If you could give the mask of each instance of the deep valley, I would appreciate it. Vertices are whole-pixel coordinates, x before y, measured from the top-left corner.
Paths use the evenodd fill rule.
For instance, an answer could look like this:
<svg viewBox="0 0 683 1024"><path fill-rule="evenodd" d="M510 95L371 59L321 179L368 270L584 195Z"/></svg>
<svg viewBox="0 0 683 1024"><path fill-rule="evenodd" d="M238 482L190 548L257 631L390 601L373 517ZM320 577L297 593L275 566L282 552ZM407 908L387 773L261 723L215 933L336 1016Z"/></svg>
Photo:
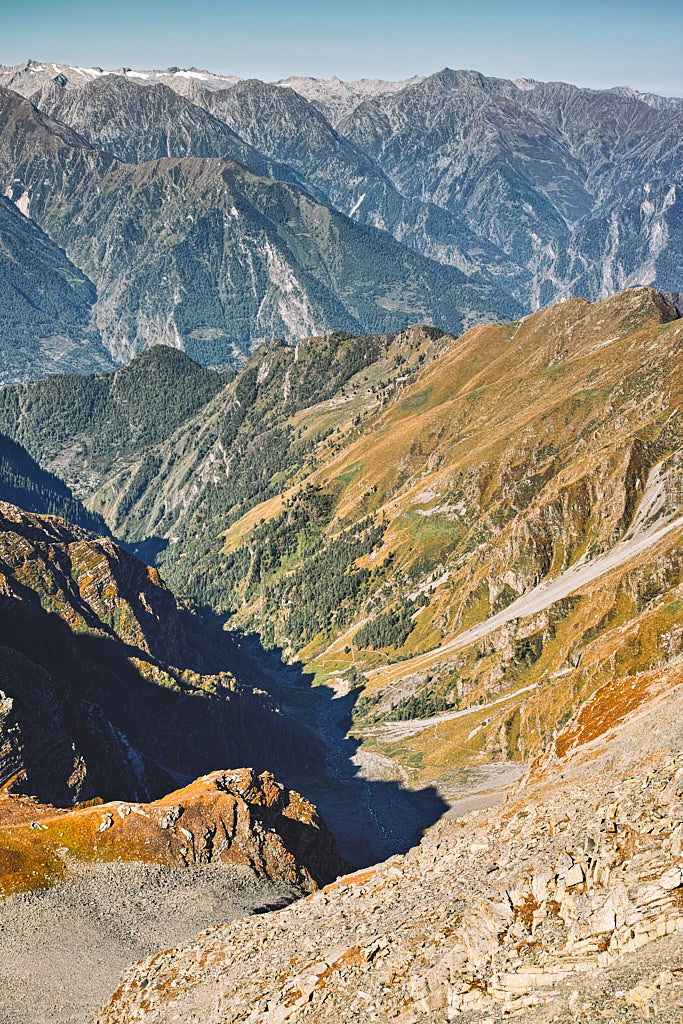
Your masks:
<svg viewBox="0 0 683 1024"><path fill-rule="evenodd" d="M111 71L31 61L0 68L0 1024L489 1024L520 1019L533 1024L678 1024L683 1003L683 428L683 233L681 229L681 100L623 88L597 89L449 70L399 81L288 78L274 83L189 69Z"/></svg>

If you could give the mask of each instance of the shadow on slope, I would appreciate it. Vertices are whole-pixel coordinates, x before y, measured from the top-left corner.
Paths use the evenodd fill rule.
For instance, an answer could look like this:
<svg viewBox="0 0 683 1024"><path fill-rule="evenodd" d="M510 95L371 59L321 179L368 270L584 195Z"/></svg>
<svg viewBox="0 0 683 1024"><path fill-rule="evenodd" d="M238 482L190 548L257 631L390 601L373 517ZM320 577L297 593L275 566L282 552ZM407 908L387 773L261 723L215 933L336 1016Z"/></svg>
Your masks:
<svg viewBox="0 0 683 1024"><path fill-rule="evenodd" d="M45 802L66 806L92 798L151 801L214 770L250 766L260 771L270 768L280 777L293 766L297 750L303 748L324 756L313 732L303 724L283 717L267 696L237 685L229 673L201 676L185 667L173 668L151 655L114 637L74 632L59 616L14 597L0 597L0 688L10 700L0 704L0 786L22 772L26 779L18 787Z"/></svg>
<svg viewBox="0 0 683 1024"><path fill-rule="evenodd" d="M265 650L257 634L248 634L235 639L241 671L250 671L250 678L264 688L291 719L311 728L324 746L324 758L311 756L313 751L304 752L285 775L287 784L314 802L335 836L342 856L360 868L406 851L419 842L426 829L437 822L450 807L433 786L411 791L394 778L366 778L362 764L374 759L372 755L359 756L359 742L347 735L352 723L352 709L360 693L356 690L339 697L331 686L313 684L313 676L298 662L289 665L283 661L281 649ZM372 775L388 772L377 757Z"/></svg>
<svg viewBox="0 0 683 1024"><path fill-rule="evenodd" d="M264 650L258 637L215 632L221 620L204 618L211 662L222 647L226 654L225 668L249 685L236 686L230 675L197 676L183 666L173 669L146 652L113 637L75 632L59 617L30 602L6 596L0 602L0 688L12 701L3 718L0 704L0 727L9 740L0 757L0 785L22 770L27 780L19 788L42 800L64 806L93 797L139 801L155 799L213 770L248 766L272 771L281 781L315 803L337 839L342 856L359 867L407 850L448 808L434 788L410 792L397 781L366 779L357 760L358 743L346 736L356 695L337 696L331 687L315 686L300 664L283 664L281 652Z"/></svg>

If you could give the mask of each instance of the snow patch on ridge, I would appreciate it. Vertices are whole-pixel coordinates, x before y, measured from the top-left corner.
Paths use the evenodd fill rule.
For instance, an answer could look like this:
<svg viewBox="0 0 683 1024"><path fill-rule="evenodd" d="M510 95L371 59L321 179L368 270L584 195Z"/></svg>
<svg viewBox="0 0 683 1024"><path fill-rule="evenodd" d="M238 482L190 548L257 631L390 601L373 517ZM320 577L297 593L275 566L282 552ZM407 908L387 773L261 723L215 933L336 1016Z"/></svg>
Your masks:
<svg viewBox="0 0 683 1024"><path fill-rule="evenodd" d="M209 80L210 76L208 74L187 70L181 70L174 73L176 77L180 77L190 79L195 79L204 81Z"/></svg>

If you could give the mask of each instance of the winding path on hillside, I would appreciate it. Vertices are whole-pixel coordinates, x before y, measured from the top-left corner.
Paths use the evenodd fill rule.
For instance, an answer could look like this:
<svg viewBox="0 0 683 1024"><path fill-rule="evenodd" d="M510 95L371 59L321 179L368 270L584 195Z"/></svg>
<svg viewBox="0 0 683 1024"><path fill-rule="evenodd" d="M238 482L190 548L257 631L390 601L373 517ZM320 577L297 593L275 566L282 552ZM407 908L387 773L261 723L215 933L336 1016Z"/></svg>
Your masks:
<svg viewBox="0 0 683 1024"><path fill-rule="evenodd" d="M286 781L315 802L334 833L345 856L360 867L414 846L425 829L445 814L475 806L485 806L500 799L504 788L516 780L524 766L491 764L472 767L447 793L441 785L429 785L420 790L412 789L406 773L397 762L362 748L359 736L350 734L354 697L340 681L331 680L313 687L299 664L285 664L260 652L258 661L264 684L282 710L306 723L323 743L325 754L321 764L313 757L301 774ZM586 557L554 579L534 588L503 610L434 649L400 663L366 673L383 684L429 668L448 655L488 635L509 621L537 613L651 548L676 529L683 527L683 516L667 521L652 522L662 510L663 476L656 466L650 476L636 515L625 537L607 553L591 560ZM422 719L383 723L363 735L394 741L456 718L483 713L536 688L534 684L502 695L486 704ZM336 640L329 650L350 637L351 631Z"/></svg>
<svg viewBox="0 0 683 1024"><path fill-rule="evenodd" d="M683 516L663 524L647 526L643 519L636 519L629 533L607 553L591 560L581 561L552 580L540 584L519 598L502 611L469 628L438 647L396 665L370 670L366 673L371 680L380 677L383 686L431 667L445 657L489 635L512 620L523 618L540 612L637 556L656 544L674 530L683 528ZM452 712L430 718L401 723L403 736L419 731L436 723L458 717L462 714L482 710L514 695L510 694L505 698L461 712Z"/></svg>

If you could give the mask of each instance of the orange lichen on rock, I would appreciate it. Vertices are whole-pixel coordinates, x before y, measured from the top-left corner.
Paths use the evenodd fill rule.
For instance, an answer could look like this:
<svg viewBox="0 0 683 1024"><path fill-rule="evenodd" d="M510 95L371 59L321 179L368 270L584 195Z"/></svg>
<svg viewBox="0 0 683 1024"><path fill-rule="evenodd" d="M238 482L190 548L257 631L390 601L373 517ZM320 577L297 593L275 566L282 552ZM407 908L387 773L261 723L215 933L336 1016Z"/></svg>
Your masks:
<svg viewBox="0 0 683 1024"><path fill-rule="evenodd" d="M555 740L555 752L562 757L573 748L588 743L615 728L631 713L653 698L658 691L676 687L683 683L683 667L676 665L669 672L653 671L640 673L636 675L614 679L598 690L579 710L576 715Z"/></svg>
<svg viewBox="0 0 683 1024"><path fill-rule="evenodd" d="M7 795L0 798L0 894L44 887L65 876L78 862L143 861L178 867L221 862L250 868L256 875L313 890L345 870L331 834L308 801L281 786L269 772L257 776L251 768L231 771L213 773L153 803L145 804L118 801L67 811L45 806L29 799Z"/></svg>

